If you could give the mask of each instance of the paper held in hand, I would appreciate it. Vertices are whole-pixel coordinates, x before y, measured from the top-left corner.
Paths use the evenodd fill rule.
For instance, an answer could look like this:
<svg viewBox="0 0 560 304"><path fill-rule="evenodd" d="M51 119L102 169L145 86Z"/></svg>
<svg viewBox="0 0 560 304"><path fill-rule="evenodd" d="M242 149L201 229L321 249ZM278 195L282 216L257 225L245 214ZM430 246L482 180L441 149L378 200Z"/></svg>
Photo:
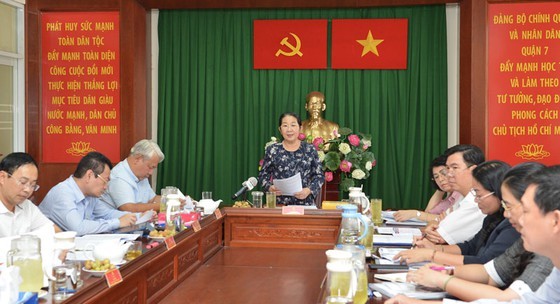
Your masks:
<svg viewBox="0 0 560 304"><path fill-rule="evenodd" d="M273 184L282 194L280 195L288 196L292 196L296 193L301 191L302 189L302 182L300 173L295 174L295 175L288 178L282 179L273 179Z"/></svg>

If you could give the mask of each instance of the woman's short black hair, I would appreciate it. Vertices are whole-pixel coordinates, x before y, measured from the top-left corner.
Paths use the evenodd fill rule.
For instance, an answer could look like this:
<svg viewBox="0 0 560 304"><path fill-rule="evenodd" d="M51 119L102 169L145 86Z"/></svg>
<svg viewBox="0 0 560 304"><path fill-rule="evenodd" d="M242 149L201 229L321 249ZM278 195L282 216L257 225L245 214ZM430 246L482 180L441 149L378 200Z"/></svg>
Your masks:
<svg viewBox="0 0 560 304"><path fill-rule="evenodd" d="M300 118L296 113L292 112L284 112L286 113L282 113L279 118L279 122L278 126L280 127L282 125L282 121L284 117L289 116L295 117L297 121L299 126L301 127L302 126L302 122Z"/></svg>

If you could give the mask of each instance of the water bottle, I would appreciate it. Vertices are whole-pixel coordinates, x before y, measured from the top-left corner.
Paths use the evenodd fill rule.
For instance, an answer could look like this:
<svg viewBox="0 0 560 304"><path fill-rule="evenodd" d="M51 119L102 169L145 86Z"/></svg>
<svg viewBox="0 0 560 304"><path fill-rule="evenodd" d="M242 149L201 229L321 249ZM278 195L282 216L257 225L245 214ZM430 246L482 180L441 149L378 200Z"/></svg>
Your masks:
<svg viewBox="0 0 560 304"><path fill-rule="evenodd" d="M357 208L355 205L348 204L337 207L343 209L341 225L340 233L339 244L349 244L353 245L358 244L358 242L366 236L369 230L368 225L366 221L365 216L357 212ZM360 224L362 224L363 229L360 229Z"/></svg>

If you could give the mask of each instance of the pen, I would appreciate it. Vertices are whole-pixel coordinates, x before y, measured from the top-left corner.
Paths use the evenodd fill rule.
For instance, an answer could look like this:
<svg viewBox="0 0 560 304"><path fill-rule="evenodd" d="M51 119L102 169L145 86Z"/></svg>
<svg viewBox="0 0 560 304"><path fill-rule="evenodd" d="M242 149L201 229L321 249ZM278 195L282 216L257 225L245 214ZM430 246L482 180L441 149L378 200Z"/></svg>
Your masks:
<svg viewBox="0 0 560 304"><path fill-rule="evenodd" d="M449 270L453 270L456 268L453 266L430 266L430 269L433 270L438 271Z"/></svg>

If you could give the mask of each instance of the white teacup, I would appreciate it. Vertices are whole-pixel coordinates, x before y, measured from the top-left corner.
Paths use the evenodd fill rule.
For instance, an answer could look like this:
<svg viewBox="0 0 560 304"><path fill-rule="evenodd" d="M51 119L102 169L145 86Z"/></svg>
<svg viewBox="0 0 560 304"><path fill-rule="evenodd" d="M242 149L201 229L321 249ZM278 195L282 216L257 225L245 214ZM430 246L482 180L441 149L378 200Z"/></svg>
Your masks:
<svg viewBox="0 0 560 304"><path fill-rule="evenodd" d="M55 247L58 249L65 250L69 250L74 248L75 246L75 239L77 232L73 231L63 231L65 232L60 232L55 234L54 236L55 240Z"/></svg>

